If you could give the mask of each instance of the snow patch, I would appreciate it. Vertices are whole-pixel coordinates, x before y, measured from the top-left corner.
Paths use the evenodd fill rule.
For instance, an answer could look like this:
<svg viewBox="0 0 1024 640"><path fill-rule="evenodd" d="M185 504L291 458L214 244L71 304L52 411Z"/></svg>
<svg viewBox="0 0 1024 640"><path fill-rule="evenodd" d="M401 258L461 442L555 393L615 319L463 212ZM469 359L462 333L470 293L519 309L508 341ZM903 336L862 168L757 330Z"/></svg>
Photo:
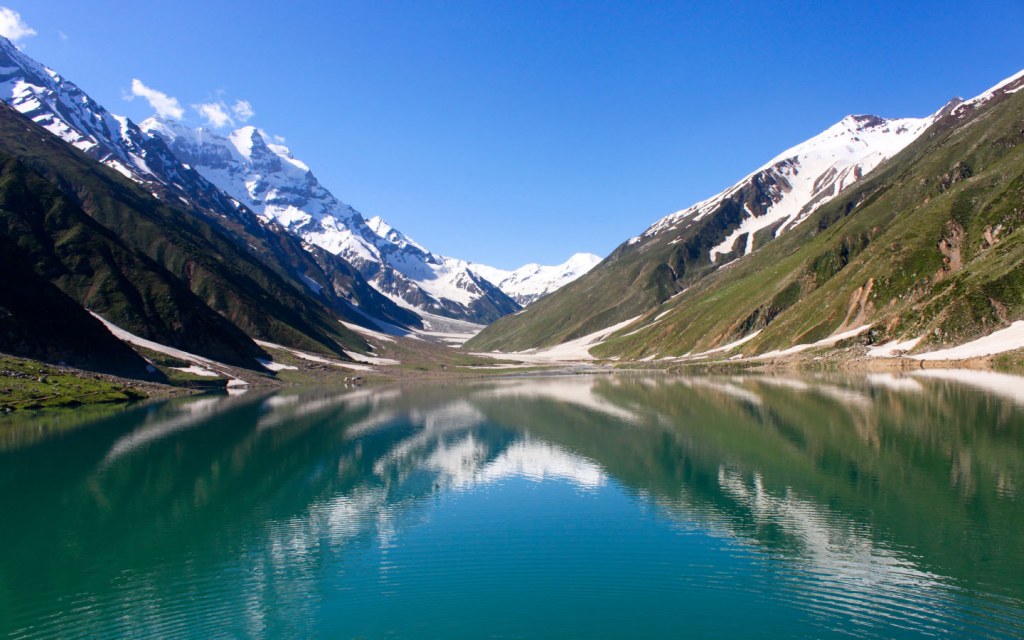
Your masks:
<svg viewBox="0 0 1024 640"><path fill-rule="evenodd" d="M262 366L271 371L276 372L284 370L298 370L297 366L274 362L271 360L260 358L257 360Z"/></svg>
<svg viewBox="0 0 1024 640"><path fill-rule="evenodd" d="M228 371L229 365L142 338L131 333L106 320L94 312L88 312L105 325L108 330L116 337L126 343L141 347L190 362L198 369L204 369L209 373L199 373L190 366L188 370L199 375L210 375L223 376L229 378L227 385L229 389L233 387L248 386L248 381L233 377ZM218 368L222 370L217 373L212 371Z"/></svg>
<svg viewBox="0 0 1024 640"><path fill-rule="evenodd" d="M170 367L171 369L183 372L206 377L219 377L221 374L196 365L194 365L187 367Z"/></svg>
<svg viewBox="0 0 1024 640"><path fill-rule="evenodd" d="M342 321L341 324L347 328L353 331L372 338L386 342L394 343L395 341L392 337L387 334L377 331L352 323Z"/></svg>
<svg viewBox="0 0 1024 640"><path fill-rule="evenodd" d="M105 325L108 330L116 337L124 342L141 347L180 359L213 367L220 367L227 368L228 365L214 361L210 359L145 339L129 332L108 321L94 312L88 312Z"/></svg>
<svg viewBox="0 0 1024 640"><path fill-rule="evenodd" d="M893 341L877 347L869 348L867 355L871 357L889 358L899 356L913 349L919 344L923 337L917 337L903 342L897 341Z"/></svg>
<svg viewBox="0 0 1024 640"><path fill-rule="evenodd" d="M764 359L791 355L805 351L814 348L833 345L843 340L854 337L868 330L872 326L868 324L840 333L825 338L814 343L806 344L799 344L783 350L775 350L754 357L754 359Z"/></svg>
<svg viewBox="0 0 1024 640"><path fill-rule="evenodd" d="M910 356L911 358L924 361L937 360L958 360L988 356L1024 348L1024 321L1017 321L1008 327L973 341L952 348L920 354Z"/></svg>
<svg viewBox="0 0 1024 640"><path fill-rule="evenodd" d="M535 349L519 352L505 352L482 353L474 354L486 357L505 358L513 358L531 363L544 364L590 361L595 358L588 351L603 341L612 334L630 325L642 316L637 316L630 319L571 341L543 349Z"/></svg>
<svg viewBox="0 0 1024 640"><path fill-rule="evenodd" d="M285 351L301 359L309 361L357 371L374 371L372 367L360 364L356 364L335 360L293 349L278 344L256 340L257 344L265 348L281 350Z"/></svg>
<svg viewBox="0 0 1024 640"><path fill-rule="evenodd" d="M358 363L369 364L381 366L394 365L401 364L398 360L380 357L365 355L345 350L344 353Z"/></svg>
<svg viewBox="0 0 1024 640"><path fill-rule="evenodd" d="M721 352L726 352L743 345L757 337L761 333L762 329L737 340L717 348L695 354L693 357L702 357Z"/></svg>

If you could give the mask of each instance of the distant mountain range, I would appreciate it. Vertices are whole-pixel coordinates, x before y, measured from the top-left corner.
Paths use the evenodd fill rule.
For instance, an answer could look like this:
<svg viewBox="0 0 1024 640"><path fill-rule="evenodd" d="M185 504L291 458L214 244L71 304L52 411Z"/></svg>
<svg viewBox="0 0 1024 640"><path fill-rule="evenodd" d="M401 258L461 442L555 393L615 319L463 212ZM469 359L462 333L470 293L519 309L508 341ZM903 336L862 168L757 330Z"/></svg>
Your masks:
<svg viewBox="0 0 1024 640"><path fill-rule="evenodd" d="M783 153L724 192L656 222L640 235L629 239L585 275L515 315L498 320L465 345L471 350L519 351L547 347L605 332L591 343L592 355L629 359L679 359L766 354L848 333L867 345L900 340L920 351L969 340L1024 318L1024 244L1021 239L1024 205L1024 75L1022 71L968 102L955 99L927 118L890 120L874 116L849 116L819 135Z"/></svg>
<svg viewBox="0 0 1024 640"><path fill-rule="evenodd" d="M503 270L480 264L470 264L470 269L497 284L499 288L514 299L518 304L525 306L540 298L553 292L583 275L599 263L602 259L595 254L585 253L576 253L563 264L554 266L546 266L535 263L527 264L513 271Z"/></svg>

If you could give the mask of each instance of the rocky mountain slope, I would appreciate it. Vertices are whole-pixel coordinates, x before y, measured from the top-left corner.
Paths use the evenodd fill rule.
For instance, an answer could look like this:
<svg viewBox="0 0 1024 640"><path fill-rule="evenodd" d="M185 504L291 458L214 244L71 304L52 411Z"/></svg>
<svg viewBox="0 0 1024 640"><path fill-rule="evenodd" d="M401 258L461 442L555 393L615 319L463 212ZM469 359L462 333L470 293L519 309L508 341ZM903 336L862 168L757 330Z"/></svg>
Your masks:
<svg viewBox="0 0 1024 640"><path fill-rule="evenodd" d="M871 344L905 340L905 349L927 350L976 338L1024 317L1024 244L1020 230L1024 208L1024 97L1024 71L968 102L955 100L931 117L927 128L890 129L894 135L912 135L913 141L854 184L827 194L825 203L814 199L780 217L767 207L752 221L740 213L768 200L776 202L773 189L760 188L779 175L755 174L724 194L669 218L624 245L586 277L480 334L468 347L518 349L556 343L620 321L624 326L591 351L594 355L629 358L695 358L784 353L791 347L843 336ZM888 126L875 119L848 119L839 125L862 123L873 129ZM818 176L841 176L839 167ZM787 179L786 195L799 191ZM869 139L866 131L853 135L863 141ZM767 227L756 218L775 218Z"/></svg>
<svg viewBox="0 0 1024 640"><path fill-rule="evenodd" d="M213 185L194 169L180 162L160 137L148 135L129 119L112 114L73 83L27 56L9 41L0 36L0 99L48 131L97 161L117 171L163 201L175 204L215 226L240 249L250 252L283 278L320 299L340 315L354 322L366 323L367 315L401 327L418 327L421 323L416 315L399 307L367 285L356 271L341 259L323 252L309 251L301 241L277 225L264 223L251 211Z"/></svg>
<svg viewBox="0 0 1024 640"><path fill-rule="evenodd" d="M72 82L27 56L6 38L0 37L0 99L51 133L93 158L141 185L170 191L171 198L180 199L210 211L241 217L227 197L208 183L196 172L181 165L163 142L144 133L129 119L109 112Z"/></svg>
<svg viewBox="0 0 1024 640"><path fill-rule="evenodd" d="M483 324L521 308L514 298L531 301L550 292L584 272L590 261L575 257L572 263L551 268L530 264L513 273L433 253L377 217L367 219L323 188L309 168L275 138L254 127L244 127L225 135L156 117L137 125L127 118L113 114L57 72L31 59L6 39L0 38L0 98L54 135L145 188L161 200L178 203L217 226L286 279L324 301L347 320L375 326L373 319L401 329L431 329L440 317ZM495 279L507 280L507 292L496 285Z"/></svg>
<svg viewBox="0 0 1024 640"><path fill-rule="evenodd" d="M193 168L233 199L255 212L267 223L275 223L311 244L343 258L357 269L378 290L400 305L431 314L485 324L520 307L492 284L469 269L468 263L432 253L379 218L365 219L361 214L339 200L318 182L309 167L294 157L288 148L277 143L264 132L251 126L238 129L224 136L203 128L192 129L178 122L153 117L140 124L142 130L165 143L182 163Z"/></svg>
<svg viewBox="0 0 1024 640"><path fill-rule="evenodd" d="M4 104L0 106L0 237L20 250L28 268L82 306L137 336L237 366L260 370L258 359L267 355L253 338L345 357L345 349L366 350L366 341L343 326L329 308L289 283L218 228L181 205L162 201L129 179L91 159ZM10 344L0 348L11 352Z"/></svg>

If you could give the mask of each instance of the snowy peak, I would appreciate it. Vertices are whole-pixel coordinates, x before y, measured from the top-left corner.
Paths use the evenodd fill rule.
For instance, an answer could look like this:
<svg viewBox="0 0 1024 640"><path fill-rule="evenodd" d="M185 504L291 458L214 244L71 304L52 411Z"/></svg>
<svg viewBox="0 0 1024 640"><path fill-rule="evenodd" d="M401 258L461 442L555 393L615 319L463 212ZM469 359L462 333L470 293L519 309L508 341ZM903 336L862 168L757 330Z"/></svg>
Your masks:
<svg viewBox="0 0 1024 640"><path fill-rule="evenodd" d="M950 115L958 120L965 117L975 109L995 99L1011 95L1024 88L1024 69L997 84L970 100L957 100L957 104L949 111Z"/></svg>
<svg viewBox="0 0 1024 640"><path fill-rule="evenodd" d="M437 262L443 258L431 253L421 245L411 238L393 227L379 216L374 216L365 221L367 225L379 238L400 248L410 247L419 252L430 255L433 262Z"/></svg>
<svg viewBox="0 0 1024 640"><path fill-rule="evenodd" d="M110 114L72 83L65 80L57 73L26 56L6 38L0 37L0 97L21 113L68 143L124 173L151 174L145 162L143 147L145 138L129 120Z"/></svg>
<svg viewBox="0 0 1024 640"><path fill-rule="evenodd" d="M357 214L349 207L333 198L318 182L305 164L295 159L288 148L280 144L267 142L271 137L261 130L250 126L240 128L225 136L204 128L192 129L182 124L154 117L141 122L140 128L150 135L163 139L180 161L198 171L208 181L240 203L257 213L264 222L277 222L290 231L302 229L311 233L325 231L321 219L327 216L333 217L328 223L347 220ZM324 246L333 253L339 253L337 246Z"/></svg>
<svg viewBox="0 0 1024 640"><path fill-rule="evenodd" d="M289 149L263 130L250 126L240 128L224 136L201 129L191 130L180 124L152 118L142 123L143 131L165 140L180 161L194 168L218 188L256 213L266 223L276 223L305 241L343 258L355 267L371 285L398 304L420 312L479 323L492 321L520 307L497 288L469 272L467 263L432 253L378 217L366 219L323 187L306 164L295 158Z"/></svg>
<svg viewBox="0 0 1024 640"><path fill-rule="evenodd" d="M251 162L253 159L254 152L258 155L269 155L270 151L256 127L248 126L237 129L228 135L228 139L243 158Z"/></svg>
<svg viewBox="0 0 1024 640"><path fill-rule="evenodd" d="M128 118L112 114L93 100L73 83L23 54L7 39L0 37L0 99L53 134L128 178L156 192L165 193L207 213L232 210L226 198L194 171L180 164L163 140L149 136Z"/></svg>
<svg viewBox="0 0 1024 640"><path fill-rule="evenodd" d="M452 273L453 263L428 252L398 232L384 239L376 234L358 213L328 192L305 165L277 138L256 127L243 127L225 136L206 129L193 129L180 122L157 118L146 119L140 127L127 118L111 114L72 83L23 54L7 40L0 38L0 98L47 130L130 179L141 184L158 199L179 202L212 220L229 218L255 233L289 233L340 257L359 270L365 280L398 303L434 314L485 323L519 309L516 303L488 283L477 284L471 274Z"/></svg>
<svg viewBox="0 0 1024 640"><path fill-rule="evenodd" d="M589 271L602 260L599 256L588 253L577 253L560 265L546 266L535 263L526 264L513 271L502 270L485 265L475 264L470 265L471 269L485 278L496 283L500 289L524 307L539 298L551 293L575 280Z"/></svg>
<svg viewBox="0 0 1024 640"><path fill-rule="evenodd" d="M814 158L820 159L822 166L852 165L864 158L875 154L887 157L893 155L919 136L934 120L934 116L925 118L887 119L872 115L849 115L820 134L784 152L759 169L766 170L779 163L794 159Z"/></svg>
<svg viewBox="0 0 1024 640"><path fill-rule="evenodd" d="M887 119L872 115L849 115L816 136L783 152L724 192L664 218L653 225L641 236L630 240L631 244L669 231L680 231L718 212L735 211L732 216L740 220L732 224L726 237L708 251L709 260L720 263L748 254L756 249L755 240L758 236L776 237L801 223L817 208L840 194L883 162L898 153L917 138L941 116L942 111L925 118Z"/></svg>
<svg viewBox="0 0 1024 640"><path fill-rule="evenodd" d="M585 273L598 264L602 258L596 254L580 252L573 255L561 266L561 272L566 275L576 274L576 277Z"/></svg>

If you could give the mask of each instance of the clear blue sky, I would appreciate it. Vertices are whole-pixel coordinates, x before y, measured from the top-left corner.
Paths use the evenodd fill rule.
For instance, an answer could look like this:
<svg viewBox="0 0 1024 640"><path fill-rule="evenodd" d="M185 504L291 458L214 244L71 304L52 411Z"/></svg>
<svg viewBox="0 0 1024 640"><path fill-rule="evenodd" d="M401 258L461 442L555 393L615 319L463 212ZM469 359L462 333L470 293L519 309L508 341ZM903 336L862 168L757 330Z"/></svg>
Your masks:
<svg viewBox="0 0 1024 640"><path fill-rule="evenodd" d="M852 112L904 117L927 115L955 95L971 97L1024 67L1024 1L966 2L567 2L522 0L457 2L185 1L146 3L113 0L1 0L38 33L19 42L28 54L63 73L111 110L141 121L152 112L144 100L125 101L133 78L180 100L192 125L200 122L190 104L247 100L256 112L250 123L282 136L330 190L368 216L379 215L435 252L509 268L534 260L553 265L579 250L603 255L659 218L722 190L784 149L815 134Z"/></svg>

